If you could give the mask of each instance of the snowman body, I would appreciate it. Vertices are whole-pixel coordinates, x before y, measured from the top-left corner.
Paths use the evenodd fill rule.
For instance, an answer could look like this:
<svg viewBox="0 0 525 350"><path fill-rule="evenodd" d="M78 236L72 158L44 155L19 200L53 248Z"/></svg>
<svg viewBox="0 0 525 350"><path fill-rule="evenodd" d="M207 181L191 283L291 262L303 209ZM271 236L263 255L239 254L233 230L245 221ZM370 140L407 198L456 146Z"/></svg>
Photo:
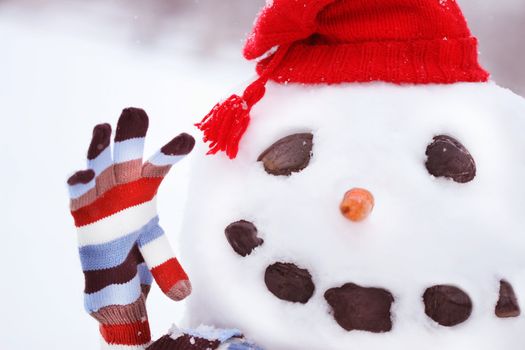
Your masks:
<svg viewBox="0 0 525 350"><path fill-rule="evenodd" d="M223 155L195 158L183 233L183 260L194 287L187 311L189 325L209 324L238 328L266 350L413 349L522 349L525 342L525 317L498 318L495 313L501 279L511 283L522 305L525 291L525 158L525 100L491 83L462 83L450 85L400 85L376 83L330 85L268 84L266 96L252 111L252 123L241 143L238 157L232 161ZM382 332L344 329L335 319L334 310L325 298L326 291L350 283L366 288L380 288L391 293L393 300L390 311L392 329ZM430 175L425 166L427 147L436 135L449 135L460 141L476 161L477 173L472 181L464 183ZM298 133L313 135L310 161L306 167L287 176L269 174L257 157L279 139ZM465 292L472 300L472 311L467 320L451 327L442 326L426 315L423 297L426 289L438 285L453 285ZM289 263L308 271L315 289L306 302L294 302L277 297L269 288L266 279L267 268L276 263ZM348 221L338 207L345 192L352 188L365 188L375 196L375 207L369 218L360 223ZM238 254L225 236L226 227L242 219L253 224L262 243L245 256Z"/></svg>

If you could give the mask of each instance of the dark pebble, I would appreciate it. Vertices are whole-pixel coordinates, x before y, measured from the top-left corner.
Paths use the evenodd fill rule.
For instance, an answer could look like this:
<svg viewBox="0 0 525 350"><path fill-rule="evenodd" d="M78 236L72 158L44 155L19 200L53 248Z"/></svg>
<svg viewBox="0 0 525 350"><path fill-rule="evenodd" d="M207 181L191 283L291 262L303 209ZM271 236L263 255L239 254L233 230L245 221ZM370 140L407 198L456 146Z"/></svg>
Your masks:
<svg viewBox="0 0 525 350"><path fill-rule="evenodd" d="M313 135L309 133L302 133L300 134L294 134L281 139L272 145L259 156L258 161L263 162L266 172L272 175L281 176L288 176L294 173L299 172L307 167L310 161L312 155L313 141Z"/></svg>
<svg viewBox="0 0 525 350"><path fill-rule="evenodd" d="M427 147L426 154L427 156L426 167L429 173L436 177L442 177L449 178L459 183L466 183L472 181L476 175L476 164L473 158L467 149L457 140L449 136L443 135L435 136L432 143Z"/></svg>
<svg viewBox="0 0 525 350"><path fill-rule="evenodd" d="M332 308L334 317L337 323L343 328L348 331L358 330L379 333L387 332L391 331L392 327L391 307L394 301L393 295L388 291L384 289L374 288L364 288L352 283L348 283L339 288L328 289L325 293L325 298Z"/></svg>
<svg viewBox="0 0 525 350"><path fill-rule="evenodd" d="M427 289L424 294L423 298L425 306L425 313L434 321L443 326L450 327L455 326L464 322L470 317L473 308L471 299L467 294L457 287L445 285L439 285Z"/></svg>
<svg viewBox="0 0 525 350"><path fill-rule="evenodd" d="M291 263L276 263L267 267L265 275L265 282L268 290L278 298L287 301L306 304L313 295L315 288L311 275L308 270L302 269Z"/></svg>
<svg viewBox="0 0 525 350"><path fill-rule="evenodd" d="M227 239L229 243L232 247L235 252L244 257L250 254L257 247L262 245L264 241L258 237L258 233L257 229L253 223L243 220L230 224L225 230L225 234Z"/></svg>
<svg viewBox="0 0 525 350"><path fill-rule="evenodd" d="M520 316L521 312L517 299L516 295L512 286L509 282L503 280L500 282L500 286L499 299L495 311L496 315L500 318L511 318Z"/></svg>

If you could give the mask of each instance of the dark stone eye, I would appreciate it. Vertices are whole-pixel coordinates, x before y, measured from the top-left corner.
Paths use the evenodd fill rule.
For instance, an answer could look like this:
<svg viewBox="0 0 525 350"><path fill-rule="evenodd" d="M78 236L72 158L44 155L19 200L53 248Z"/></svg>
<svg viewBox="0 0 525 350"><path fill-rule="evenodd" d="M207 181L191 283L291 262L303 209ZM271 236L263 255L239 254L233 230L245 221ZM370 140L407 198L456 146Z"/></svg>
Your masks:
<svg viewBox="0 0 525 350"><path fill-rule="evenodd" d="M268 266L265 273L265 283L269 291L278 298L282 300L293 302L306 304L313 295L315 288L311 275L308 270L302 269L291 263L275 263L275 264Z"/></svg>
<svg viewBox="0 0 525 350"><path fill-rule="evenodd" d="M392 328L391 311L391 307L394 301L393 295L388 291L384 289L374 288L364 288L352 283L348 283L339 288L328 289L325 293L325 298L332 308L334 317L337 323L343 328L348 331L359 330L377 333L389 332Z"/></svg>
<svg viewBox="0 0 525 350"><path fill-rule="evenodd" d="M272 145L258 157L258 161L263 162L266 172L272 175L281 176L281 175L288 176L295 172L299 172L308 166L312 155L313 141L313 135L310 133L301 133L299 134L294 134L281 139Z"/></svg>
<svg viewBox="0 0 525 350"><path fill-rule="evenodd" d="M473 158L467 149L457 140L449 136L443 135L439 135L434 138L432 143L427 147L426 154L427 156L426 167L429 173L436 177L442 177L449 178L459 183L466 183L472 181L476 175L476 164Z"/></svg>
<svg viewBox="0 0 525 350"><path fill-rule="evenodd" d="M225 234L228 241L232 247L235 252L244 257L251 254L252 251L257 247L263 244L263 239L259 238L257 229L253 223L243 220L230 224L225 230Z"/></svg>
<svg viewBox="0 0 525 350"><path fill-rule="evenodd" d="M453 286L439 285L427 289L424 294L423 298L425 306L425 312L429 317L442 326L451 327L463 323L470 317L472 310L472 302L469 296L459 288Z"/></svg>
<svg viewBox="0 0 525 350"><path fill-rule="evenodd" d="M504 280L500 282L500 286L499 299L496 308L496 313L497 317L501 318L505 318L518 317L521 313L517 298L512 285L508 282Z"/></svg>

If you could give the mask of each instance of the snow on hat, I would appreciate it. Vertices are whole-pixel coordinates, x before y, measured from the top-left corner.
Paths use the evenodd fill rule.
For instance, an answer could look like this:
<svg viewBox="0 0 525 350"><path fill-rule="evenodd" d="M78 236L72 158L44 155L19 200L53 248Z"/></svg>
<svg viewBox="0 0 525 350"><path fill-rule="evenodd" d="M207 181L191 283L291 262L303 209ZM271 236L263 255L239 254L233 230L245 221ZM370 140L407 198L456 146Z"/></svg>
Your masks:
<svg viewBox="0 0 525 350"><path fill-rule="evenodd" d="M268 3L259 16L244 48L244 57L251 60L261 58L257 65L258 79L245 90L242 96L234 95L216 105L208 115L197 125L204 133L204 142L210 142L210 155L223 150L231 159L236 157L239 143L250 122L249 114L253 106L264 96L266 82L270 80L280 83L331 84L380 81L398 84L451 84L459 82L486 82L490 76L478 63L477 40L472 35L456 0L274 0Z"/></svg>

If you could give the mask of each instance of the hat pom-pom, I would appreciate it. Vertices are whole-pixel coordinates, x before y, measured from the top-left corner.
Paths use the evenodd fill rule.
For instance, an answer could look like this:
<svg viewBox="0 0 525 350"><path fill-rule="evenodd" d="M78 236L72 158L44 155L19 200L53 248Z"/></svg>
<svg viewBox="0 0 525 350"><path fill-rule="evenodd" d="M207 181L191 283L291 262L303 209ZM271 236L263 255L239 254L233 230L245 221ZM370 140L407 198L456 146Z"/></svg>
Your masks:
<svg viewBox="0 0 525 350"><path fill-rule="evenodd" d="M239 142L246 131L250 122L250 112L253 105L259 101L263 96L265 92L265 81L257 80L248 87L244 92L243 96L233 95L214 106L212 110L206 115L200 123L195 124L204 134L204 142L210 142L208 154L215 154L220 151L225 152L230 159L234 159L237 155L239 147Z"/></svg>

